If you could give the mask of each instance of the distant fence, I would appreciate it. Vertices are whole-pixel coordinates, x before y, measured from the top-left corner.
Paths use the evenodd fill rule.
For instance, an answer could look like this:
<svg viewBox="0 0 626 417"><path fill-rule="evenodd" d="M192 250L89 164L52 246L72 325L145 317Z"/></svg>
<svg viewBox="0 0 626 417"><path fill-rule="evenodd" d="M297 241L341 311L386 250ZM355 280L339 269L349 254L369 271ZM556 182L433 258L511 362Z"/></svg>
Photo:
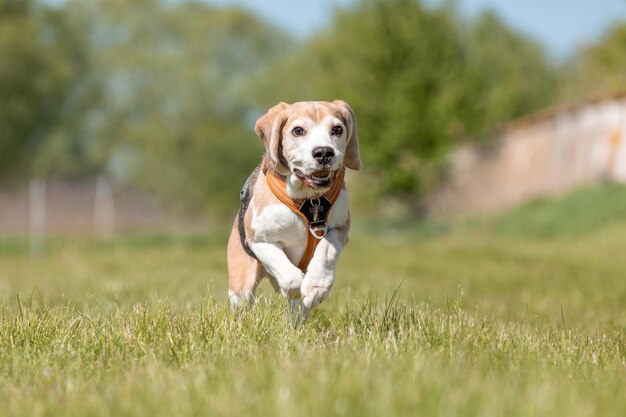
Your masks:
<svg viewBox="0 0 626 417"><path fill-rule="evenodd" d="M147 194L135 189L124 187L115 187L106 177L102 176L96 179L76 181L53 179L37 179L19 186L0 185L0 237L31 235L32 252L40 252L45 235L75 235L108 238L118 233L130 232L206 230L207 223L205 219L174 216L166 212Z"/></svg>
<svg viewBox="0 0 626 417"><path fill-rule="evenodd" d="M450 157L448 170L444 179L430 201L430 210L435 213L491 213L506 209L528 200L539 197L557 195L578 186L606 181L626 182L626 95L617 95L590 100L567 108L538 114L513 122L494 140L486 144L463 147Z"/></svg>

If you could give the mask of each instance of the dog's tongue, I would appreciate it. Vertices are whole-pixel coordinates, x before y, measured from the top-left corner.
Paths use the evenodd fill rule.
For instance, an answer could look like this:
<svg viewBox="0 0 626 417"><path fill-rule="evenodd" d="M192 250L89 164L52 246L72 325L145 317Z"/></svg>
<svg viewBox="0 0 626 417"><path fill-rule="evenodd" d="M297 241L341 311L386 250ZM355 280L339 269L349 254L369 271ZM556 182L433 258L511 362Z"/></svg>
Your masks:
<svg viewBox="0 0 626 417"><path fill-rule="evenodd" d="M322 170L314 172L312 175L313 177L320 178L324 178L328 176L331 172L332 171L325 169L327 170Z"/></svg>
<svg viewBox="0 0 626 417"><path fill-rule="evenodd" d="M300 171L296 169L294 172L299 179L309 186L313 188L317 188L327 186L332 180L333 175L333 171L326 169L317 171L309 175L305 175Z"/></svg>

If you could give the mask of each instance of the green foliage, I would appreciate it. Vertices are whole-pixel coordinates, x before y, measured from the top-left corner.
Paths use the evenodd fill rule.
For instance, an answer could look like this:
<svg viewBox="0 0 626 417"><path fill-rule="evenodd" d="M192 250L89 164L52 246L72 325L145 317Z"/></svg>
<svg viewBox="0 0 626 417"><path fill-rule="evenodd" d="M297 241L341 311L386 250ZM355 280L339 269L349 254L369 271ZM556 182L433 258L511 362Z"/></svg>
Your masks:
<svg viewBox="0 0 626 417"><path fill-rule="evenodd" d="M236 192L263 152L252 132L254 119L275 102L343 98L353 106L357 116L370 196L363 201L376 201L385 193L408 203L413 212L421 213L421 201L438 179L447 154L460 143L479 140L504 122L553 103L560 94L572 99L588 93L626 88L623 70L626 25L615 25L598 44L584 49L558 72L548 65L542 49L488 12L469 21L457 16L453 2L437 7L418 0L361 0L338 12L328 30L298 45L277 29L236 8L221 8L198 2L71 0L54 7L33 1L5 1L0 4L0 146L0 178L40 175L83 176L106 172L123 181L149 190L171 207L208 209L214 212L237 205Z"/></svg>
<svg viewBox="0 0 626 417"><path fill-rule="evenodd" d="M0 6L0 54L5 58L0 63L0 103L0 176L25 177L35 175L89 175L106 171L119 180L148 189L172 208L208 207L214 211L236 205L238 190L247 175L260 159L262 148L250 128L257 111L251 108L248 79L270 60L283 53L289 39L249 14L236 9L217 8L194 2L170 4L155 0L125 1L101 1L68 1L60 6L49 7L31 2L3 2Z"/></svg>
<svg viewBox="0 0 626 417"><path fill-rule="evenodd" d="M219 9L198 3L184 2L171 6L152 0L120 1L71 2L68 10L88 28L89 48L94 70L93 75L103 97L90 106L82 127L90 148L90 155L95 164L107 169L125 181L137 184L151 190L171 207L208 207L217 211L225 205L231 207L246 176L260 159L261 148L249 125L246 79L280 51L276 45L285 41L283 36L248 14L235 9Z"/></svg>
<svg viewBox="0 0 626 417"><path fill-rule="evenodd" d="M626 23L621 23L613 26L598 43L581 49L575 57L563 68L564 80L562 84L563 95L570 100L574 100L582 96L587 96L605 93L620 92L626 90L626 73L624 69L626 65Z"/></svg>
<svg viewBox="0 0 626 417"><path fill-rule="evenodd" d="M58 13L35 5L33 1L5 1L0 4L0 98L2 109L0 113L0 176L14 176L18 173L39 174L48 172L49 164L40 156L46 153L45 160L54 160L53 164L67 172L68 166L61 168L68 159L66 154L61 160L49 154L53 147L49 145L56 133L60 122L65 121L66 99L71 88L84 66L84 60L77 36Z"/></svg>
<svg viewBox="0 0 626 417"><path fill-rule="evenodd" d="M547 63L545 54L540 46L507 28L495 15L487 12L472 22L468 35L464 37L466 52L461 76L457 84L460 91L455 92L458 100L456 111L462 126L457 134L475 140L482 136L489 137L488 133L512 119L535 111L555 101L555 90L557 83L555 71Z"/></svg>
<svg viewBox="0 0 626 417"><path fill-rule="evenodd" d="M351 103L357 116L365 166L370 168L382 181L384 190L405 196L414 202L424 195L438 175L440 164L451 148L463 140L477 137L505 121L545 106L553 97L554 77L540 48L520 35L513 33L493 15L487 14L469 23L461 20L448 8L432 8L414 0L367 0L337 14L331 29L305 46L298 55L279 65L275 76L263 80L269 85L262 97L298 99L316 98L329 99L340 97Z"/></svg>

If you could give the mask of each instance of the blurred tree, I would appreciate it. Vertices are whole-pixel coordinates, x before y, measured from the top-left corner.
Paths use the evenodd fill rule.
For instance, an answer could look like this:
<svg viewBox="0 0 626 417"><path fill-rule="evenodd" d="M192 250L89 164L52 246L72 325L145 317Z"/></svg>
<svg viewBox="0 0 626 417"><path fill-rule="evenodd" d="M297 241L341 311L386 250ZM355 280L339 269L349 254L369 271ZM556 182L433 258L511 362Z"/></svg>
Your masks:
<svg viewBox="0 0 626 417"><path fill-rule="evenodd" d="M562 69L564 74L563 93L564 97L570 100L574 100L582 96L596 95L609 92L626 91L626 48L626 22L614 26L608 31L599 42L593 45L581 48L573 59L566 63Z"/></svg>
<svg viewBox="0 0 626 417"><path fill-rule="evenodd" d="M458 105L457 113L461 115L462 127L456 135L472 140L478 139L504 122L536 110L554 102L556 93L557 81L555 69L547 64L546 55L540 46L507 28L493 13L486 12L475 20L469 29L469 34L463 37L466 51L463 64L462 75L456 85L459 89L456 94L458 98Z"/></svg>
<svg viewBox="0 0 626 417"><path fill-rule="evenodd" d="M48 147L54 131L64 117L64 109L66 96L84 62L77 36L66 23L58 12L36 5L32 0L4 1L0 3L0 87L0 101L2 108L0 112L0 177L13 176L20 174L41 174L50 167L43 159L39 159L43 147ZM71 152L59 152L65 163L70 160ZM67 143L62 140L56 140L58 147L67 148Z"/></svg>
<svg viewBox="0 0 626 417"><path fill-rule="evenodd" d="M210 205L214 210L237 198L233 191L242 185L245 177L260 159L261 148L249 123L247 80L267 62L281 53L288 42L283 35L247 13L234 9L218 9L205 4L188 2L166 3L155 0L96 0L91 2L71 1L68 10L87 27L94 76L102 93L102 99L90 105L82 127L94 165L105 167L124 180L140 184L175 205L185 208Z"/></svg>
<svg viewBox="0 0 626 417"><path fill-rule="evenodd" d="M247 13L233 8L217 8L200 2L149 0L69 0L53 8L30 1L6 0L0 7L0 174L80 175L107 171L119 179L146 187L174 206L219 208L236 203L236 190L259 159L262 147L251 131L255 118L265 109L279 101L344 98L352 105L358 117L364 163L379 180L382 190L405 199L419 212L420 201L440 174L443 159L454 144L479 137L498 124L547 104L554 95L554 76L538 46L510 30L493 15L486 14L469 23L456 17L453 6L427 7L417 0L363 0L337 13L330 30L296 47L285 35ZM621 39L617 34L608 49L617 51Z"/></svg>
<svg viewBox="0 0 626 417"><path fill-rule="evenodd" d="M291 100L343 98L351 104L357 116L365 166L371 168L382 182L383 190L406 199L417 211L421 210L420 200L439 175L442 161L449 150L460 141L478 137L498 124L541 107L550 101L554 92L554 77L539 46L512 32L493 15L487 14L468 24L457 17L452 6L447 5L440 8L426 7L418 0L362 0L353 8L339 12L330 31L316 38L288 60L279 64L261 79L263 86L258 96L271 103L286 98Z"/></svg>

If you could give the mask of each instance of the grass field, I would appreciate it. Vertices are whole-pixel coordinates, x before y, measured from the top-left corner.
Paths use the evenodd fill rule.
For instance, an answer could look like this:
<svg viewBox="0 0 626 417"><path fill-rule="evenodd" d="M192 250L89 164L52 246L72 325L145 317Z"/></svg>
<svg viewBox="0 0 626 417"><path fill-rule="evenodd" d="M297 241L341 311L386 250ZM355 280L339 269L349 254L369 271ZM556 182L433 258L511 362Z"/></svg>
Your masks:
<svg viewBox="0 0 626 417"><path fill-rule="evenodd" d="M30 259L25 242L17 239L0 242L0 416L185 416L189 415L336 416L436 415L441 416L626 416L626 188L607 186L575 193L559 201L533 203L499 219L451 224L357 224L341 261L334 291L308 323L292 329L284 303L265 286L259 303L251 310L232 315L226 304L225 235L190 238L156 237L129 237L108 243L62 240L51 241L45 258Z"/></svg>

